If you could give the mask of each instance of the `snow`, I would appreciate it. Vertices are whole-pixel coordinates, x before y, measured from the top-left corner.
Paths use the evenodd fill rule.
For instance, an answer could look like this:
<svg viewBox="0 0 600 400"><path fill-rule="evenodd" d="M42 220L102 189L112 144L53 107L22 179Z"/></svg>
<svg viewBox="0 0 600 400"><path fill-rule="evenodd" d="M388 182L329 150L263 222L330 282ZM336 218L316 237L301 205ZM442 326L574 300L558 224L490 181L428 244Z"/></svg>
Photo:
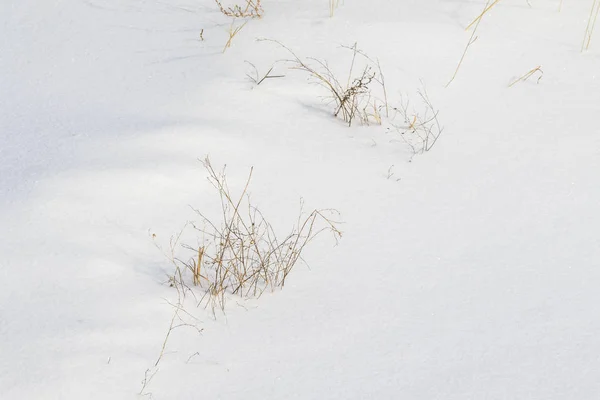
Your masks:
<svg viewBox="0 0 600 400"><path fill-rule="evenodd" d="M580 49L591 1L559 2L504 0L485 16L455 81L446 88L470 34L463 29L482 9L484 1L398 0L344 1L329 19L327 1L263 1L264 18L249 21L222 54L230 22L211 0L105 0L41 2L6 0L0 5L0 313L0 399L138 399L145 370L154 375L141 394L157 399L482 399L591 399L600 397L599 321L597 315L600 249L600 141L597 112L600 108L600 42L581 54ZM294 224L301 196L309 208L333 207L341 212L343 237L338 246L326 235L311 243L305 256L311 268L297 265L283 290L265 294L259 299L230 299L224 314L185 304L203 332L185 328L173 330L157 370L155 366L178 296L165 282L172 267L150 238L163 246L195 215L189 206L213 212L218 201L199 160L209 154L215 166L226 164L231 187L240 191L251 166L255 166L250 196L278 229ZM347 127L320 98L324 91L307 83L307 76L277 63L275 71L287 75L255 86L245 76L249 60L263 72L288 54L276 45L256 38L276 39L304 58L326 59L341 76L347 75L351 54L339 46L355 44L381 63L391 104L408 95L416 106L416 92L424 83L445 130L432 151L414 156L397 134L377 125ZM508 84L540 64L544 74L508 88Z"/></svg>

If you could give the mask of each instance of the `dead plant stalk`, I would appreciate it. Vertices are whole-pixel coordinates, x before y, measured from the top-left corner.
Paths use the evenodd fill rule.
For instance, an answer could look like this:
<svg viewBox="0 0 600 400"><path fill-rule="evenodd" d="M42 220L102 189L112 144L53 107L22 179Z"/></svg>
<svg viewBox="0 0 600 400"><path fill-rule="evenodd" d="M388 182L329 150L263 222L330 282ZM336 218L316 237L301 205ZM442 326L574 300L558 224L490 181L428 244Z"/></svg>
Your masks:
<svg viewBox="0 0 600 400"><path fill-rule="evenodd" d="M457 66L453 74L453 75L449 81L444 87L448 87L455 79L470 47L477 39L476 33L482 18L485 14L494 4L498 3L499 0L495 0L494 2L490 7L490 1L492 0L487 0L486 4L482 13L466 28L467 30L474 24L475 26L473 31L465 48Z"/></svg>
<svg viewBox="0 0 600 400"><path fill-rule="evenodd" d="M225 15L229 17L240 18L261 18L263 14L263 10L261 4L261 0L246 0L245 6L235 5L232 7L227 7L223 6L222 2L218 0L215 0L221 12Z"/></svg>
<svg viewBox="0 0 600 400"><path fill-rule="evenodd" d="M590 45L594 30L597 19L600 12L600 0L593 0L592 6L588 20L585 33L584 38L582 45L581 51L588 50Z"/></svg>
<svg viewBox="0 0 600 400"><path fill-rule="evenodd" d="M234 25L235 21L232 21L232 23L228 31L229 36L228 40L225 45L222 52L225 53L226 50L230 47L231 47L232 41L242 28L246 25L248 21L245 22L240 26L234 28Z"/></svg>
<svg viewBox="0 0 600 400"><path fill-rule="evenodd" d="M535 74L537 72L541 73L537 80L538 84L539 82L543 76L543 72L541 68L541 66L537 66L529 71L525 74L512 82L509 86L510 87L514 86L516 83L525 81Z"/></svg>

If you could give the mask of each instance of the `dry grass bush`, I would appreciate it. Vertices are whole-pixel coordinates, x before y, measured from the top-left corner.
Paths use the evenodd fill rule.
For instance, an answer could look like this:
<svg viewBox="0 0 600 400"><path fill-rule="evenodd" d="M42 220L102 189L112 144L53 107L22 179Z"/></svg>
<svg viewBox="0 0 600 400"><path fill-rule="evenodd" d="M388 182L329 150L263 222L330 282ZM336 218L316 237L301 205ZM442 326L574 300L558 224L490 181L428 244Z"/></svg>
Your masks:
<svg viewBox="0 0 600 400"><path fill-rule="evenodd" d="M259 39L275 43L291 54L292 58L283 61L291 64L291 68L305 72L309 75L313 82L325 88L329 93L328 100L335 105L333 116L342 118L350 127L356 119L365 126L374 123L381 125L385 122L395 132L400 133L401 138L411 149L414 154L421 154L430 150L434 146L444 130L438 119L439 111L434 108L424 87L417 94L420 100L419 110L412 108L409 101L400 100L400 107L393 107L388 100L385 78L379 60L371 58L362 51L358 49L356 44L342 47L352 52L352 57L346 82L342 83L333 72L327 62L313 58L302 59L289 48L278 41L267 39ZM357 67L358 60L362 60L361 67ZM251 80L257 81L258 75Z"/></svg>
<svg viewBox="0 0 600 400"><path fill-rule="evenodd" d="M282 61L291 64L291 68L307 73L313 82L326 89L329 94L325 100L335 105L333 115L340 118L350 126L357 120L364 125L375 123L382 124L382 112L389 114L385 84L385 79L378 62L373 60L355 46L343 48L352 51L352 57L346 82L342 82L332 70L326 61L313 58L302 59L289 48L280 42L268 39L259 39L263 41L267 41L275 43L287 51L293 57ZM357 57L363 60L361 67L357 67ZM381 96L376 96L377 91Z"/></svg>
<svg viewBox="0 0 600 400"><path fill-rule="evenodd" d="M186 261L175 257L175 249L180 241L181 233L171 240L171 253L167 255L175 267L175 273L170 277L171 285L176 287L180 292L193 291L189 286L195 286L204 290L202 296L197 298L198 304L211 307L213 311L218 308L224 310L227 299L231 294L246 298L259 297L266 290L273 290L283 287L292 269L299 261L303 261L302 254L308 244L321 233L329 231L337 241L342 236L337 227L340 223L332 219L339 215L336 210L314 210L306 214L301 207L296 224L286 236L278 236L261 211L251 203L248 194L248 189L252 176L252 169L242 191L237 197L229 190L224 167L220 172L214 169L208 157L203 162L208 174L208 178L220 199L221 216L219 221L208 217L198 210L194 210L200 218L199 222L190 224L202 240L195 246L182 246L193 253Z"/></svg>
<svg viewBox="0 0 600 400"><path fill-rule="evenodd" d="M400 134L402 139L411 149L414 154L422 154L430 150L434 146L441 135L443 130L438 118L439 111L435 109L430 100L426 90L424 88L417 93L422 103L419 108L420 112L411 107L408 100L402 102L402 106L392 108L402 120L402 124L391 123L392 127Z"/></svg>
<svg viewBox="0 0 600 400"><path fill-rule="evenodd" d="M261 5L261 0L245 0L245 5L241 6L237 4L229 7L223 6L222 2L218 0L215 0L221 12L225 15L229 17L240 18L261 18L264 12Z"/></svg>

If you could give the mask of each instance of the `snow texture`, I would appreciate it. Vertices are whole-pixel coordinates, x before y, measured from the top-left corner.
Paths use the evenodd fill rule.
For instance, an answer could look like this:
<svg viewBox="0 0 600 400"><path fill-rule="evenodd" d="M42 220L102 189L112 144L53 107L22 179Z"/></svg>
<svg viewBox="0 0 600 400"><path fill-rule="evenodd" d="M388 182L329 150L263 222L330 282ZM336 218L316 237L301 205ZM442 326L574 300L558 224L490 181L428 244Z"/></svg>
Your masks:
<svg viewBox="0 0 600 400"><path fill-rule="evenodd" d="M249 21L222 53L231 22L211 0L3 0L0 9L0 399L136 399L147 369L153 377L140 394L155 399L445 399L600 399L600 227L600 36L582 54L580 50L591 1L552 1L503 0L484 17L455 81L446 88L471 33L464 29L482 10L485 1L381 0L341 2L330 19L327 0L263 0L264 18ZM159 365L155 368L178 294L164 282L172 267L150 237L163 246L195 215L189 206L212 213L218 203L199 160L208 155L216 167L226 164L232 190L240 191L251 166L255 166L250 196L279 230L293 225L301 197L309 208L333 207L341 212L344 236L338 246L324 236L310 244L305 255L311 269L298 264L283 289L255 299L230 299L224 314L189 306L203 333L183 327L172 332ZM323 59L345 80L353 54L340 46L357 46L379 62L385 75L390 105L407 98L418 108L416 93L424 84L446 130L430 152L414 155L389 124L347 127L323 99L324 89L307 81L308 76L277 61L290 56L280 46L256 38L277 39L301 57ZM256 86L246 78L250 64L283 75ZM509 87L510 83L540 64L544 73Z"/></svg>

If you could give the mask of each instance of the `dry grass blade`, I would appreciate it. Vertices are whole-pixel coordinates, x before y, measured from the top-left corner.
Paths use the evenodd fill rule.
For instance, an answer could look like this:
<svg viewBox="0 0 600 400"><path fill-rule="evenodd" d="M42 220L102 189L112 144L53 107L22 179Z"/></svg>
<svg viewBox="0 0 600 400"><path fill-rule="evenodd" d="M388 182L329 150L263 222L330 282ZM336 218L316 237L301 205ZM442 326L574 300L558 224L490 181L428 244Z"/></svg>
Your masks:
<svg viewBox="0 0 600 400"><path fill-rule="evenodd" d="M491 10L494 6L500 2L500 0L495 0L490 4L489 0L487 3L482 12L465 28L465 30L469 30L473 25L479 24L479 22L487 12Z"/></svg>
<svg viewBox="0 0 600 400"><path fill-rule="evenodd" d="M329 16L332 17L333 17L335 10L338 8L339 4L339 0L329 0Z"/></svg>
<svg viewBox="0 0 600 400"><path fill-rule="evenodd" d="M476 33L483 16L489 9L490 0L488 0L484 8L484 10L480 15L474 22L475 23L475 27L471 35L457 66L453 74L453 75L449 81L444 87L448 87L455 79L465 58L469 48L477 39ZM466 28L468 29L473 23ZM498 0L495 1L496 4Z"/></svg>
<svg viewBox="0 0 600 400"><path fill-rule="evenodd" d="M244 22L241 26L235 27L234 26L235 21L232 21L232 23L228 31L229 36L228 40L225 45L222 52L225 53L225 52L231 45L232 41L242 28L246 25L248 21Z"/></svg>
<svg viewBox="0 0 600 400"><path fill-rule="evenodd" d="M594 30L597 19L600 12L600 0L593 0L592 6L588 20L585 33L584 38L582 45L581 51L588 50L590 45Z"/></svg>
<svg viewBox="0 0 600 400"><path fill-rule="evenodd" d="M537 66L529 71L525 74L512 82L508 87L513 87L516 83L525 81L535 74L537 72L541 73L537 80L538 84L539 82L543 76L543 71L541 68L541 66Z"/></svg>
<svg viewBox="0 0 600 400"><path fill-rule="evenodd" d="M244 61L252 68L253 74L247 73L246 75L252 82L258 86L263 82L268 79L282 78L286 75L271 75L271 73L275 67L275 64L269 68L265 74L259 74L257 67L252 63L248 61Z"/></svg>
<svg viewBox="0 0 600 400"><path fill-rule="evenodd" d="M204 247L200 246L202 247L198 247L198 253L197 258L193 260L192 270L193 276L193 281L194 285L201 286L201 284L202 278L206 279L206 277L202 275L201 267L203 262L204 248Z"/></svg>

